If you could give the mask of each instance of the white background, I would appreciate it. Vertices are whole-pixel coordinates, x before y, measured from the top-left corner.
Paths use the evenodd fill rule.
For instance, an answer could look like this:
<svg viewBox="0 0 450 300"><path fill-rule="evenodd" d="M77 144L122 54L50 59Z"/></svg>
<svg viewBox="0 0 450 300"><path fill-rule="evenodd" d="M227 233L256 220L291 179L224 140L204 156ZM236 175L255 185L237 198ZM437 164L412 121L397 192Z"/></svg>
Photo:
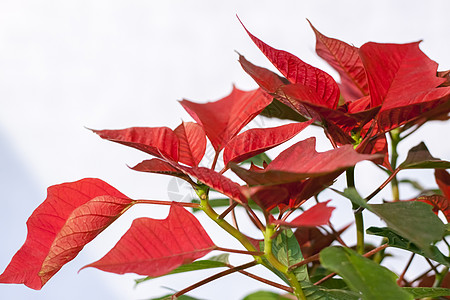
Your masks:
<svg viewBox="0 0 450 300"><path fill-rule="evenodd" d="M368 41L401 43L422 40L421 48L428 56L440 64L440 70L450 69L450 3L446 1L352 1L149 1L13 1L1 0L0 6L0 271L5 268L26 237L26 220L35 208L46 198L46 186L88 177L101 178L132 198L176 200L174 194L184 195L188 191L163 176L133 172L126 167L148 157L133 149L103 141L85 128L116 129L134 126L168 126L174 129L182 120L191 120L176 101L185 98L200 102L216 100L229 93L233 84L242 89L251 89L257 87L239 66L235 49L253 63L273 69L247 36L236 18L236 13L251 32L272 46L289 51L309 63L336 75L314 54L315 36L307 23L306 17L324 34L358 46ZM159 207L138 206L132 209L84 249L76 259L68 264L38 292L21 285L0 285L0 298L7 299L146 299L168 293L161 286L180 289L211 273L198 272L193 275L164 277L133 288L133 280L140 277L133 274L121 276L89 268L77 273L81 267L102 257L117 241L137 216L164 218L167 210ZM191 295L206 299L240 299L249 292L268 287L240 275L233 275L194 291ZM402 158L410 147L424 140L434 156L449 160L449 123L432 122L401 147ZM357 168L357 184L363 194L367 195L386 178L374 168L364 174L362 166ZM345 206L334 214L333 220L339 224L348 224L352 219L347 202L330 193L334 205ZM214 225L201 218L213 240L221 246L234 246L234 242L220 232L214 231ZM326 150L328 145L320 132L306 131L299 138L317 135L320 140L319 149ZM426 187L436 187L430 172L421 172L419 179ZM270 125L274 122L261 120L252 126ZM235 265L246 260L238 257L231 260ZM366 223L377 222L369 216ZM406 171L403 176L417 174Z"/></svg>

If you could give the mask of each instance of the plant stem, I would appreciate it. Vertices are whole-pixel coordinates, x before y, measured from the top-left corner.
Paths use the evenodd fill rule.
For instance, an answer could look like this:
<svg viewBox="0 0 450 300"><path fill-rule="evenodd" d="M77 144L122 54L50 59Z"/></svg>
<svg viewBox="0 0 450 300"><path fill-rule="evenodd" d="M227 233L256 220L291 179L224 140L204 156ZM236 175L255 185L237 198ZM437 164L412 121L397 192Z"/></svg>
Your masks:
<svg viewBox="0 0 450 300"><path fill-rule="evenodd" d="M174 294L171 298L174 299L192 290L210 282L217 279L222 277L244 269L249 268L256 265L257 263L256 261L252 261L252 262L241 265L221 272L209 277L194 284Z"/></svg>
<svg viewBox="0 0 450 300"><path fill-rule="evenodd" d="M354 205L353 204L353 209L355 210L354 214L356 229L356 237L357 239L356 250L358 254L363 254L365 246L364 241L364 223L362 211L358 211L358 207ZM355 186L354 173L354 167L351 167L346 170L346 174L347 184L348 188L354 188Z"/></svg>
<svg viewBox="0 0 450 300"><path fill-rule="evenodd" d="M133 200L134 204L148 204L167 205L171 205L172 203L176 203L184 207L196 208L200 208L200 204L196 203L180 202L171 201L159 200L148 200L140 199L138 200Z"/></svg>
<svg viewBox="0 0 450 300"><path fill-rule="evenodd" d="M272 237L274 234L274 230L275 226L268 224L264 233L264 250L265 254L264 256L274 268L283 273L287 278L290 284L293 289L293 293L298 299L303 300L307 300L303 292L301 285L293 272L289 270L289 268L281 263L274 255L272 251L272 241L273 243Z"/></svg>
<svg viewBox="0 0 450 300"><path fill-rule="evenodd" d="M206 214L210 218L231 235L237 239L248 251L257 252L257 250L249 240L244 235L225 220L220 218L220 217L209 204L208 197L206 193L200 193L200 201L201 199L200 207ZM255 260L259 263L262 263L262 260L257 256L255 256Z"/></svg>
<svg viewBox="0 0 450 300"><path fill-rule="evenodd" d="M264 252L260 251L249 251L234 249L225 248L221 247L216 247L215 250L227 252L233 253L244 254L256 256L260 256L264 255Z"/></svg>
<svg viewBox="0 0 450 300"><path fill-rule="evenodd" d="M398 145L401 140L400 135L399 129L395 129L389 132L391 140L391 167L394 171L397 167L398 154L397 149ZM396 176L395 175L392 179L391 184L392 191L393 201L399 201L400 199L398 184L398 181Z"/></svg>
<svg viewBox="0 0 450 300"><path fill-rule="evenodd" d="M267 284L280 289L284 290L284 291L292 293L293 291L293 289L292 288L269 280L258 276L256 275L243 270L239 270L238 272L244 275L256 280ZM234 266L230 265L226 265L230 268L234 268Z"/></svg>

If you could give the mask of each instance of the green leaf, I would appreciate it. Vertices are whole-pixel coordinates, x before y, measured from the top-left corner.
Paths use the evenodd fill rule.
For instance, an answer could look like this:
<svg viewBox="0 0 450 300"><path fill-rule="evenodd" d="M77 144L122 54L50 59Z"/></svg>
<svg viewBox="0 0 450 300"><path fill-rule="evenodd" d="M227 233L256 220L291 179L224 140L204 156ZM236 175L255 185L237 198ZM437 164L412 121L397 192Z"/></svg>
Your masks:
<svg viewBox="0 0 450 300"><path fill-rule="evenodd" d="M412 288L410 287L404 287L406 288L402 288L414 296L414 298L435 297L446 296L450 296L450 289L445 288L441 288L421 287Z"/></svg>
<svg viewBox="0 0 450 300"><path fill-rule="evenodd" d="M422 141L420 144L410 149L408 153L407 157L403 163L399 165L399 169L413 169L434 168L432 169L440 168L445 169L450 168L450 162L441 160L439 158L435 158L431 155L426 146Z"/></svg>
<svg viewBox="0 0 450 300"><path fill-rule="evenodd" d="M363 207L367 209L369 208L369 206L366 201L362 198L354 187L350 187L352 188L348 188L344 189L344 192L341 192L337 190L333 189L332 190L341 195L347 198L352 201L352 203L358 206L359 207Z"/></svg>
<svg viewBox="0 0 450 300"><path fill-rule="evenodd" d="M242 162L242 164L248 164L253 163L253 164L258 166L263 167L263 163L266 162L267 164L271 162L272 160L268 157L266 153L261 153L248 159Z"/></svg>
<svg viewBox="0 0 450 300"><path fill-rule="evenodd" d="M320 252L320 260L324 267L339 274L346 282L349 287L353 290L361 293L363 299L370 300L404 300L413 300L412 295L400 288L396 283L397 276L393 272L369 259L358 254L349 248L335 247L328 247Z"/></svg>
<svg viewBox="0 0 450 300"><path fill-rule="evenodd" d="M424 250L427 255L431 255L430 244L440 240L443 238L445 231L445 226L441 220L432 211L432 206L423 202L415 201L404 201L402 202L393 202L381 204L377 204L369 205L370 210L382 218L391 229L400 235L409 240Z"/></svg>
<svg viewBox="0 0 450 300"><path fill-rule="evenodd" d="M272 248L273 253L281 263L289 267L304 260L299 244L292 230L286 229L281 232L273 241ZM293 272L299 281L309 281L307 266L303 265L304 266L298 267L293 269Z"/></svg>
<svg viewBox="0 0 450 300"><path fill-rule="evenodd" d="M186 265L182 265L168 273L161 276L155 277L146 277L135 280L135 284L137 285L141 283L155 278L162 277L168 275L187 272L214 268L225 267L229 264L228 258L230 254L220 254L222 255L213 256L206 260L198 260Z"/></svg>
<svg viewBox="0 0 450 300"><path fill-rule="evenodd" d="M302 283L303 290L307 300L360 300L360 294L352 291L339 289L328 289L322 286L308 285L303 285Z"/></svg>
<svg viewBox="0 0 450 300"><path fill-rule="evenodd" d="M390 229L389 228L385 228L369 227L366 232L373 235L382 236L388 238L388 242L389 246L390 246L410 251L417 254L427 257L437 262L446 266L450 267L450 260L441 253L439 249L435 246L431 246L431 253L426 253L420 248L416 245L407 239L399 235Z"/></svg>
<svg viewBox="0 0 450 300"><path fill-rule="evenodd" d="M254 293L253 293L246 296L243 300L278 300L291 299L289 298L283 297L283 296L273 292L267 291L259 291Z"/></svg>

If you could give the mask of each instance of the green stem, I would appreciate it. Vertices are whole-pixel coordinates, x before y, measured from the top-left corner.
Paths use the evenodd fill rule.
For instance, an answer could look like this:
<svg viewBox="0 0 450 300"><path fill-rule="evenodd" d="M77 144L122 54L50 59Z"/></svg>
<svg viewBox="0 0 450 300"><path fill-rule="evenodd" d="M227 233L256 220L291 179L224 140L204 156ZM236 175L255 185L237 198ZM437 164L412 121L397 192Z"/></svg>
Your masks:
<svg viewBox="0 0 450 300"><path fill-rule="evenodd" d="M257 252L257 249L253 245L247 238L245 235L244 235L225 220L221 218L219 214L215 212L213 208L209 205L208 197L206 193L199 193L201 203L200 204L200 209L204 211L208 217L218 224L222 228L239 241L248 251ZM261 257L257 256L253 256L258 263L262 263Z"/></svg>
<svg viewBox="0 0 450 300"><path fill-rule="evenodd" d="M290 284L293 289L293 293L298 299L302 300L306 300L306 296L304 294L300 283L293 272L289 270L289 268L281 263L274 255L272 251L272 237L275 232L274 230L275 226L268 224L264 233L264 250L265 254L264 256L274 268L283 273L287 278Z"/></svg>
<svg viewBox="0 0 450 300"><path fill-rule="evenodd" d="M364 239L364 224L363 215L361 210L358 210L359 207L354 204L353 205L353 209L355 210L354 214L356 229L356 236L357 240L356 249L357 253L362 254L364 253L365 246ZM355 186L354 173L354 167L349 167L346 171L347 186L350 188L354 188Z"/></svg>
<svg viewBox="0 0 450 300"><path fill-rule="evenodd" d="M399 129L395 129L390 132L391 144L391 167L394 171L397 167L398 154L397 149L398 145L401 140L400 135ZM392 191L393 201L399 201L400 199L398 183L397 175L392 178L391 185Z"/></svg>

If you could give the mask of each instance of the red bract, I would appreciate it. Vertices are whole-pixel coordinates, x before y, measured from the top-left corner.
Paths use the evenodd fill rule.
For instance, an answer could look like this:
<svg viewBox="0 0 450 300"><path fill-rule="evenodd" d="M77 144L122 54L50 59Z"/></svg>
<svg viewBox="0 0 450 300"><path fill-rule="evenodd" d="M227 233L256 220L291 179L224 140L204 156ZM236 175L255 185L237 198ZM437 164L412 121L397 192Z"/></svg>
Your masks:
<svg viewBox="0 0 450 300"><path fill-rule="evenodd" d="M179 152L178 154L179 144L177 135L168 127L133 127L131 128L116 130L92 130L97 134L104 139L122 144L127 146L132 147L157 157L167 157L176 161L178 161Z"/></svg>
<svg viewBox="0 0 450 300"><path fill-rule="evenodd" d="M158 220L147 218L140 218L135 220L132 224L130 228L113 248L101 259L84 267L94 267L106 271L120 274L129 273L134 273L154 277L163 275L183 264L189 263L207 254L216 248L214 244L195 217L178 204L173 203L167 218L163 220Z"/></svg>
<svg viewBox="0 0 450 300"><path fill-rule="evenodd" d="M281 153L262 171L256 171L246 170L236 165L231 164L231 169L240 177L250 185L267 184L276 184L294 182L311 177L315 177L331 173L348 168L363 160L371 160L379 157L376 155L370 155L360 154L353 150L352 146L348 145L335 149L320 153L315 150L315 138L309 138L309 139L299 142L290 147Z"/></svg>
<svg viewBox="0 0 450 300"><path fill-rule="evenodd" d="M326 61L339 73L341 80L341 84L339 85L341 93L347 101L354 101L369 94L369 89L365 70L362 62L359 56L358 48L336 39L330 38L322 34L310 23L311 26L316 36L316 51L318 55Z"/></svg>
<svg viewBox="0 0 450 300"><path fill-rule="evenodd" d="M279 71L293 84L297 84L298 88L302 90L305 96L305 100L331 108L337 108L339 97L339 89L333 78L328 74L319 69L312 66L304 62L295 56L285 51L278 50L271 47L260 40L253 35L244 27L250 37L257 46Z"/></svg>
<svg viewBox="0 0 450 300"><path fill-rule="evenodd" d="M195 123L189 122L184 122L173 131L178 136L179 142L179 162L192 166L197 166L200 162L205 152L206 148L206 137L204 132L201 126Z"/></svg>
<svg viewBox="0 0 450 300"><path fill-rule="evenodd" d="M204 104L196 103L186 100L180 101L181 104L192 117L198 123L202 126L211 143L216 151L221 151L232 138L238 134L240 130L259 114L272 101L272 97L260 89L246 92L233 87L231 94L226 97L215 102L211 102Z"/></svg>
<svg viewBox="0 0 450 300"><path fill-rule="evenodd" d="M274 220L273 223L285 226L292 227L312 227L316 226L327 225L331 217L332 212L336 207L329 207L326 205L330 202L328 201L319 203L307 210L293 220L288 222L280 220Z"/></svg>
<svg viewBox="0 0 450 300"><path fill-rule="evenodd" d="M27 221L28 234L25 243L15 255L5 271L0 276L0 283L23 283L32 289L39 289L65 264L73 259L82 249L85 245L93 239L123 213L134 203L127 197L106 183L98 179L89 178L75 182L62 184L49 187L47 199L36 209Z"/></svg>
<svg viewBox="0 0 450 300"><path fill-rule="evenodd" d="M264 152L287 141L292 138L313 122L311 121L301 123L294 123L272 128L250 129L237 136L228 143L224 150L223 157L224 163L226 166L230 162L238 163L256 155Z"/></svg>
<svg viewBox="0 0 450 300"><path fill-rule="evenodd" d="M240 61L245 71L267 92L302 115L311 118L317 118L323 125L333 142L338 145L357 143L350 135L357 133L364 139L370 139L409 122L420 122L421 118L439 118L450 111L449 100L450 89L445 83L447 79L437 76L437 64L420 51L418 43L404 44L387 44L367 43L359 49L336 39L329 38L319 32L313 27L316 37L316 52L324 59L341 75L341 93L345 100L338 106L334 82L328 74L304 63L292 54L274 49L261 41L247 31L253 41L286 78L282 78L268 70L251 64L241 56ZM363 126L376 120L376 130L365 136L367 131L362 130ZM358 150L367 153L378 153L379 149L363 147Z"/></svg>

